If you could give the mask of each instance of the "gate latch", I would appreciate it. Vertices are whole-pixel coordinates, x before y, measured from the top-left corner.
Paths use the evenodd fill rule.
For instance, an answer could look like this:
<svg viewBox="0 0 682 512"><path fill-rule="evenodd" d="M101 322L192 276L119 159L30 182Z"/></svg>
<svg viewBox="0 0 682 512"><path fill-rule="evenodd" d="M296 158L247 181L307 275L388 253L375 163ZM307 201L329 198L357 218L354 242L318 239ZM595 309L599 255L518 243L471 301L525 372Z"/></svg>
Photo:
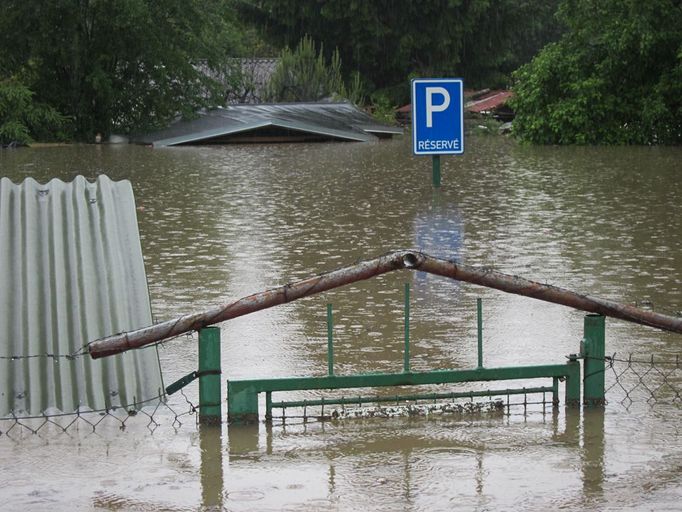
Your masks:
<svg viewBox="0 0 682 512"><path fill-rule="evenodd" d="M166 387L166 393L169 395L173 394L178 391L192 382L196 379L206 375L220 375L222 371L218 370L206 370L202 371L194 371L178 380Z"/></svg>

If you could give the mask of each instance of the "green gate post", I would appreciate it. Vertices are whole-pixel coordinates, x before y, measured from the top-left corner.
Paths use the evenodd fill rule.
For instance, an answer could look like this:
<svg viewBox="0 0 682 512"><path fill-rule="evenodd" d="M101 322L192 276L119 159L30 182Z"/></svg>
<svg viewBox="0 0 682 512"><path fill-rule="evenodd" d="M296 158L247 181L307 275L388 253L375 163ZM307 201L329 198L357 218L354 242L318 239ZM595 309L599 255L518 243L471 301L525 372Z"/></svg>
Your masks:
<svg viewBox="0 0 682 512"><path fill-rule="evenodd" d="M439 188L441 185L441 174L440 159L440 155L432 155L432 179L434 188Z"/></svg>
<svg viewBox="0 0 682 512"><path fill-rule="evenodd" d="M332 305L330 302L327 306L327 328L328 344L327 348L328 368L328 375L333 377L334 373L334 362L333 339L333 314Z"/></svg>
<svg viewBox="0 0 682 512"><path fill-rule="evenodd" d="M249 424L258 422L258 391L251 382L227 381L228 403L228 424ZM270 402L270 409L273 407Z"/></svg>
<svg viewBox="0 0 682 512"><path fill-rule="evenodd" d="M589 406L603 406L605 403L605 316L597 314L587 314L584 319L584 337L582 345L584 390L583 403Z"/></svg>
<svg viewBox="0 0 682 512"><path fill-rule="evenodd" d="M403 373L410 373L410 337L409 333L410 327L410 284L405 282L404 313L404 360Z"/></svg>
<svg viewBox="0 0 682 512"><path fill-rule="evenodd" d="M483 368L483 331L482 308L482 299L477 297L477 324L478 358L478 368Z"/></svg>
<svg viewBox="0 0 682 512"><path fill-rule="evenodd" d="M222 419L221 406L221 374L220 339L220 327L204 327L199 332L199 423L204 424L220 424Z"/></svg>
<svg viewBox="0 0 682 512"><path fill-rule="evenodd" d="M565 393L566 406L573 408L578 408L580 405L581 385L580 376L580 365L578 361L578 355L576 354L569 355L569 360L566 366L570 370L571 374L566 376Z"/></svg>

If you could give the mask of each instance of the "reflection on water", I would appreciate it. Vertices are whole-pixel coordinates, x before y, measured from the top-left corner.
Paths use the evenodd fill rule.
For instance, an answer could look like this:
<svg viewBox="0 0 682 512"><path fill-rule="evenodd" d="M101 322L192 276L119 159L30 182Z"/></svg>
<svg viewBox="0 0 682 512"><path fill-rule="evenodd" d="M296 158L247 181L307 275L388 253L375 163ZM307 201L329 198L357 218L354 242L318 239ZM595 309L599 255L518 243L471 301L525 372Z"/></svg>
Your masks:
<svg viewBox="0 0 682 512"><path fill-rule="evenodd" d="M549 503L562 503L572 509L580 505L574 497L563 492L566 484L583 483L579 499L596 503L601 500L604 477L604 410L585 410L558 410L507 417L488 415L432 419L364 420L278 427L231 426L229 438L230 472L257 471L254 466L268 467L276 465L284 472L296 472L301 465L317 465L321 450L329 466L316 469L328 475L327 489L304 482L290 488L304 493L306 497L289 496L288 501L298 507L310 502L339 506L343 509L357 509L367 505L362 502L371 496L370 509L394 509L398 497L402 507L422 509L448 509L455 506L471 509L485 508L495 504L495 508L514 508L524 502L524 508L545 509ZM262 473L263 507L268 508L279 489ZM229 489L240 489L228 476L224 485Z"/></svg>
<svg viewBox="0 0 682 512"><path fill-rule="evenodd" d="M0 151L0 174L18 182L29 176L43 182L55 176L68 181L79 173L91 179L102 173L132 182L154 315L161 321L405 246L623 302L647 301L663 312L682 311L682 150L678 148L529 148L500 137L472 138L463 157L442 158L443 187L432 191L430 159L412 157L408 138L374 144L291 144L157 149L138 147L75 146ZM565 509L578 510L676 508L680 485L679 408L674 404L635 404L627 411L613 394L604 414L588 410L582 417L565 411L496 417L402 418L234 430L161 429L150 435L143 421L128 421L126 430L75 431L62 436L0 436L0 497L13 509L214 510L337 510ZM483 298L486 367L564 362L566 354L577 352L582 333L583 313L525 298L404 271L222 324L222 373L231 379L326 374L326 303L334 303L336 373L400 371L402 366L404 282L412 283L411 330L413 370L476 367L476 297ZM606 352L673 355L679 351L680 337L609 319ZM196 339L171 342L160 351L166 384L197 369ZM196 404L196 384L185 389Z"/></svg>
<svg viewBox="0 0 682 512"><path fill-rule="evenodd" d="M425 204L423 210L416 212L414 220L414 247L430 255L449 260L460 260L464 236L462 223L455 205L442 198L441 189L435 189L430 203ZM424 293L438 285L439 278L424 272L417 272L414 279L415 285Z"/></svg>
<svg viewBox="0 0 682 512"><path fill-rule="evenodd" d="M582 476L583 480L584 494L592 498L601 498L603 492L604 470L604 454L605 450L604 437L604 411L600 408L587 408L584 413L583 422L583 447Z"/></svg>
<svg viewBox="0 0 682 512"><path fill-rule="evenodd" d="M223 448L222 429L220 426L208 425L202 425L199 430L201 459L201 466L200 471L201 475L202 503L205 509L210 510L222 510L223 502Z"/></svg>

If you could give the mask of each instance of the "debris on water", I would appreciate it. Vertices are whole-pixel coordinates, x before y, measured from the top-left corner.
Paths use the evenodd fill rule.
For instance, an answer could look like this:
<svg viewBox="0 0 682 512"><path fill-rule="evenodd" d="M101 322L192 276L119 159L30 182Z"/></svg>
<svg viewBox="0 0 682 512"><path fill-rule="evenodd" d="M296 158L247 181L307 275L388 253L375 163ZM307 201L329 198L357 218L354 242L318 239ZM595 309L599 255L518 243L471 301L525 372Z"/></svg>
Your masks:
<svg viewBox="0 0 682 512"><path fill-rule="evenodd" d="M501 399L484 402L441 403L421 404L413 404L386 406L346 408L334 410L328 418L333 419L376 418L388 418L410 416L427 416L439 414L478 414L502 411L505 406L505 402Z"/></svg>

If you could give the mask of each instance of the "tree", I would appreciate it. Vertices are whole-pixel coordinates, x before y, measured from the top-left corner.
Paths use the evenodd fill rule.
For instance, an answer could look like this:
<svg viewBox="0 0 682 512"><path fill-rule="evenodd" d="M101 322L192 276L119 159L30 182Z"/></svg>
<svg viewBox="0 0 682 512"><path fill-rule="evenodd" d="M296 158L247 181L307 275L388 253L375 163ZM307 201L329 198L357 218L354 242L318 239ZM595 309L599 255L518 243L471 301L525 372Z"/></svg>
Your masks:
<svg viewBox="0 0 682 512"><path fill-rule="evenodd" d="M341 71L341 62L338 51L334 52L329 63L325 59L323 49L318 52L314 42L308 37L304 37L293 52L287 47L281 53L278 65L267 86L265 100L275 102L283 101L288 102L317 101L327 98L344 98L356 103L360 98L360 84L357 79L353 82L350 91L346 88Z"/></svg>
<svg viewBox="0 0 682 512"><path fill-rule="evenodd" d="M15 80L2 80L0 84L0 145L6 145L14 143L22 145L26 145L33 142L32 134L44 138L52 138L59 137L59 129L65 124L66 120L62 115L47 105L36 103L33 99L33 93L27 87Z"/></svg>
<svg viewBox="0 0 682 512"><path fill-rule="evenodd" d="M263 31L263 35L275 44L291 46L307 35L327 49L327 58L331 57L331 50L337 48L347 73L357 70L371 91L378 90L394 102L406 101L410 95L408 81L411 76L462 76L469 86L494 86L506 82L511 71L528 60L548 41L557 37L558 25L552 19L559 0L425 0L417 2L409 0L232 0L240 13Z"/></svg>
<svg viewBox="0 0 682 512"><path fill-rule="evenodd" d="M543 144L682 144L682 4L677 0L564 0L559 11L560 18L569 30L559 41L544 48L533 61L515 72L515 96L512 105L516 111L513 132L523 140Z"/></svg>
<svg viewBox="0 0 682 512"><path fill-rule="evenodd" d="M162 126L177 115L194 113L198 108L220 102L224 91L221 84L212 77L225 74L222 66L229 51L236 49L238 35L230 12L221 0L61 0L57 3L37 0L4 0L0 23L0 78L13 76L35 92L35 102L48 104L71 119L74 136L90 139L97 132L144 130Z"/></svg>

